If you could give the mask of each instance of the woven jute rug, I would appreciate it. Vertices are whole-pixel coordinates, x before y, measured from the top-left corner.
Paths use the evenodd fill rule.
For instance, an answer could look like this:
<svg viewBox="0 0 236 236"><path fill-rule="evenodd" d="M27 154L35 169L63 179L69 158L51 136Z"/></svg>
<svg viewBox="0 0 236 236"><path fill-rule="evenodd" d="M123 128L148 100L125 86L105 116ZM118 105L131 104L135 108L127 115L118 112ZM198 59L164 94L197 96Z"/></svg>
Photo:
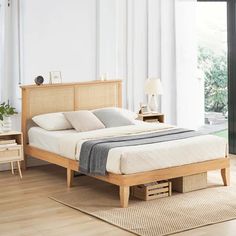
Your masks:
<svg viewBox="0 0 236 236"><path fill-rule="evenodd" d="M174 194L173 196L145 202L145 201L136 200L131 198L129 203L129 207L125 209L119 208L118 187L96 180L92 180L85 176L82 176L75 179L77 185L66 192L61 192L49 198L65 205L96 217L102 220L121 228L139 235L146 236L168 235L208 225L230 220L236 218L236 186L233 182L230 187L223 187L219 172L213 172L208 175L209 187L205 189L183 194Z"/></svg>

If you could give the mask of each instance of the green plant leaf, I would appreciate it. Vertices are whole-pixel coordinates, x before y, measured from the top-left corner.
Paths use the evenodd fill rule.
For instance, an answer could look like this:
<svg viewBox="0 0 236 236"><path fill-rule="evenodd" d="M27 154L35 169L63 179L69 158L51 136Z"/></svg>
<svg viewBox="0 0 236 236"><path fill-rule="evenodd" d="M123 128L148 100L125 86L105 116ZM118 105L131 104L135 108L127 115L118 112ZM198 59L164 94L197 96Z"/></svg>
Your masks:
<svg viewBox="0 0 236 236"><path fill-rule="evenodd" d="M4 101L2 104L1 102L0 109L0 114L2 118L2 120L1 118L2 121L4 116L8 116L13 115L18 113L16 112L14 106L13 108L10 104L6 104Z"/></svg>
<svg viewBox="0 0 236 236"><path fill-rule="evenodd" d="M227 95L227 57L225 52L221 55L216 54L210 50L206 48L200 47L198 53L198 61L199 69L204 72L205 88L205 110L208 111L219 112L226 113L228 109L227 104L228 104Z"/></svg>

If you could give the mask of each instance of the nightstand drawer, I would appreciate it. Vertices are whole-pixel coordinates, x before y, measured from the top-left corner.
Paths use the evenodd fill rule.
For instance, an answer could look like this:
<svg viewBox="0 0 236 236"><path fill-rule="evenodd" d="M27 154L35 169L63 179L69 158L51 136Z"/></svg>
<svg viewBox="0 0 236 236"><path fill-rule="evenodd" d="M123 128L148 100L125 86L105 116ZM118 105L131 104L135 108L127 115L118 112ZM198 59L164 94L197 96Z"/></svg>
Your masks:
<svg viewBox="0 0 236 236"><path fill-rule="evenodd" d="M21 160L22 159L21 150L22 146L20 145L16 145L18 146L6 147L0 147L0 162L5 161L17 160Z"/></svg>

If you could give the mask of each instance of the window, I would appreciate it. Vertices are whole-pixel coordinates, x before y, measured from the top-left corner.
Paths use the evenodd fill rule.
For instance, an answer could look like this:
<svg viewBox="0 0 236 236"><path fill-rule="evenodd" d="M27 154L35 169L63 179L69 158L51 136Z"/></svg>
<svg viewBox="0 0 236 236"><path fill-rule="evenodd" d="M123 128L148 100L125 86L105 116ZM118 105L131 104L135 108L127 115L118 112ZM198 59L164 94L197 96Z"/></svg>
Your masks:
<svg viewBox="0 0 236 236"><path fill-rule="evenodd" d="M198 2L197 7L198 51L198 68L204 82L204 90L205 124L203 130L209 133L228 138L228 124L227 120L228 116L228 86L227 51L227 2L215 2L213 1L209 2L203 1L205 2Z"/></svg>

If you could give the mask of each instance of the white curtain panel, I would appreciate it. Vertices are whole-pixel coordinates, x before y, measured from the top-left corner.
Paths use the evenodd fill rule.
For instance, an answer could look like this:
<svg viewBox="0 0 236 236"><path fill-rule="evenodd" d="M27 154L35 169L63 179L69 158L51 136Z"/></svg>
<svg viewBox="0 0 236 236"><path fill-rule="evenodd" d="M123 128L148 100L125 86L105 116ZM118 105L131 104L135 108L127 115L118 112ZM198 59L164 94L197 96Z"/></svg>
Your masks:
<svg viewBox="0 0 236 236"><path fill-rule="evenodd" d="M197 79L197 39L196 14L197 0L159 0L158 2L160 11L159 22L160 20L159 33L160 50L159 57L160 64L159 71L159 75L163 83L164 91L162 98L162 112L165 113L167 122L183 127L196 129L203 124L204 109L203 104L204 97L203 93L204 89L202 82ZM156 0L148 0L153 2Z"/></svg>
<svg viewBox="0 0 236 236"><path fill-rule="evenodd" d="M5 28L6 20L6 12L7 14L6 8L6 4L7 4L5 0L0 0L0 96L1 102L5 100L7 96L6 95L6 81L5 77L6 69L5 71L6 53L5 49L6 39L6 26Z"/></svg>
<svg viewBox="0 0 236 236"><path fill-rule="evenodd" d="M127 108L137 112L141 102L146 102L146 97L144 93L144 86L145 80L148 76L148 0L127 0L127 36L127 62L126 67L127 65L126 85L126 104Z"/></svg>
<svg viewBox="0 0 236 236"><path fill-rule="evenodd" d="M23 82L22 79L23 78L22 73L22 66L23 60L22 53L23 49L21 43L20 14L21 2L20 0L13 0L15 1L11 1L10 18L10 22L11 22L10 26L11 30L10 34L11 40L11 44L9 48L10 54L11 52L10 65L10 70L9 74L11 79L9 86L10 101L13 106L17 108L18 112L20 110L21 104L21 93L19 85Z"/></svg>
<svg viewBox="0 0 236 236"><path fill-rule="evenodd" d="M126 88L126 105L129 109L137 111L140 102L145 102L146 98L143 87L145 79L149 77L156 78L160 78L163 84L164 90L161 100L161 111L166 115L166 122L189 128L196 128L203 124L203 118L204 112L202 99L204 99L202 82L198 80L196 75L197 65L197 47L196 12L196 8L197 0L127 0L127 65Z"/></svg>
<svg viewBox="0 0 236 236"><path fill-rule="evenodd" d="M197 33L196 20L197 0L175 0L175 36L176 73L176 122L178 126L196 129L204 124L204 81L198 78L197 73L197 51L198 47L197 42Z"/></svg>
<svg viewBox="0 0 236 236"><path fill-rule="evenodd" d="M0 31L1 36L0 51L0 61L1 65L0 70L0 87L1 101L7 101L9 100L12 105L19 108L19 101L20 93L19 89L20 75L19 52L19 20L19 4L18 0L9 2L9 6L7 0L0 0L1 2L0 15L1 19L0 24L1 24Z"/></svg>

